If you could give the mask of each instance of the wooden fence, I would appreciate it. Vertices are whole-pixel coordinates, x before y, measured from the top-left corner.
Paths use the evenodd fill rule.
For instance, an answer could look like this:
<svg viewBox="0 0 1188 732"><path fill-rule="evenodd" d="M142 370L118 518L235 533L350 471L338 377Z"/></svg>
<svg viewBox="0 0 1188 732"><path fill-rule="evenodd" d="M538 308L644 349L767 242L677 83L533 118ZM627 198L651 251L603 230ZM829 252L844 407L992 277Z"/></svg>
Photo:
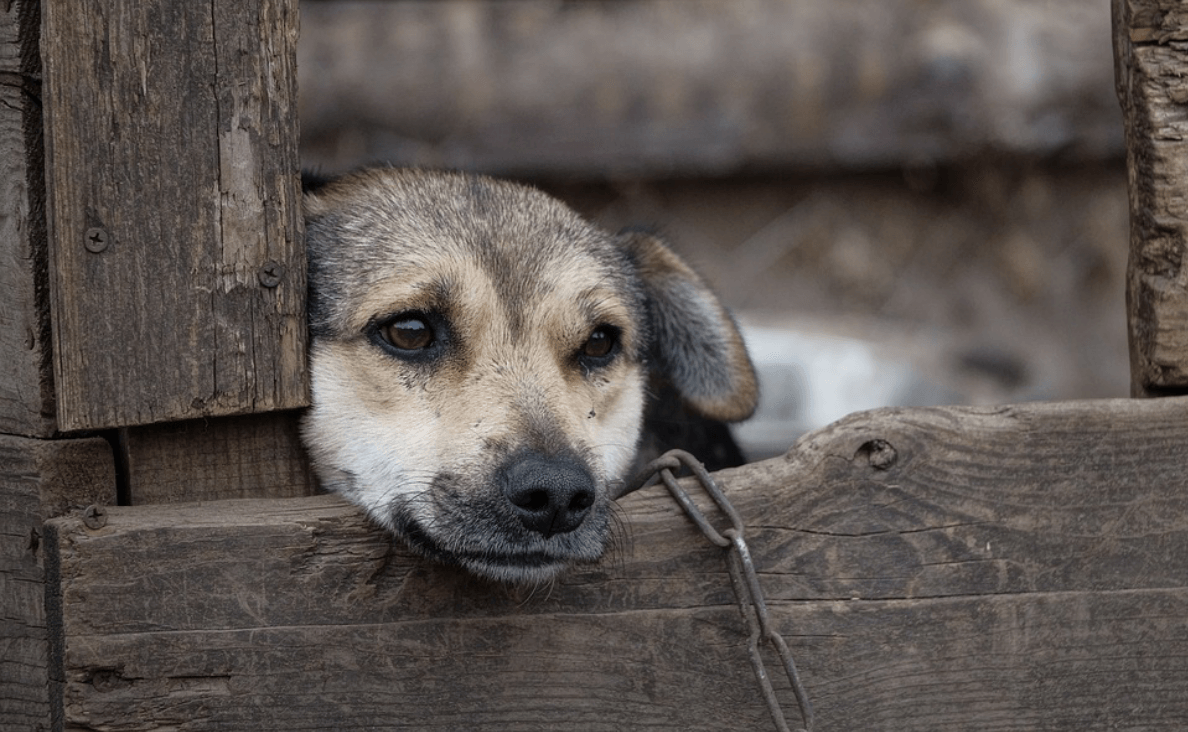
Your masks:
<svg viewBox="0 0 1188 732"><path fill-rule="evenodd" d="M0 590L0 730L455 729L763 729L769 724L747 660L745 627L734 603L723 558L660 493L636 494L621 501L621 541L608 559L534 591L512 591L412 557L337 497L317 495L295 436L296 410L305 404L304 255L298 204L295 105L296 0L215 0L202 6L168 0L12 0L0 14ZM817 711L818 729L1005 730L1182 729L1188 720L1188 470L1188 272L1184 260L1188 14L1166 0L1114 0L1118 92L1127 125L1132 221L1129 309L1136 398L979 408L890 409L858 414L802 438L785 457L718 474L742 514L777 628L789 642Z"/></svg>

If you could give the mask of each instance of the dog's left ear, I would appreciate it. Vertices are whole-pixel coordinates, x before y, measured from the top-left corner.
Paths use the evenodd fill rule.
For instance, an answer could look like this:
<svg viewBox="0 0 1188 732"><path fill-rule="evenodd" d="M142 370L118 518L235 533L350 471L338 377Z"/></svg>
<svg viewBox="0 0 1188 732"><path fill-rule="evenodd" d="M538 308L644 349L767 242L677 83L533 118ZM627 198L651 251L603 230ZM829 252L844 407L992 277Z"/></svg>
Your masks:
<svg viewBox="0 0 1188 732"><path fill-rule="evenodd" d="M686 403L702 416L724 421L738 421L750 417L757 405L758 391L754 370L735 321L705 282L657 237L647 232L627 231L620 235L622 243L634 261L646 292L652 338L652 368L676 389Z"/></svg>

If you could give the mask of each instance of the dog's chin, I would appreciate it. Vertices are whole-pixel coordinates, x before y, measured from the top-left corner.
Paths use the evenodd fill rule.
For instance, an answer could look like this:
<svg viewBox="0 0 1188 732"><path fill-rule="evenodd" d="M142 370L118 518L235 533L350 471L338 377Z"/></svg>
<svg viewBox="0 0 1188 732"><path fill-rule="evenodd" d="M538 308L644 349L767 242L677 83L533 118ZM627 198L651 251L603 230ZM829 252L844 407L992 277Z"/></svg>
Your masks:
<svg viewBox="0 0 1188 732"><path fill-rule="evenodd" d="M442 563L459 567L479 577L509 584L537 585L550 582L575 565L594 562L601 558L606 544L605 532L579 529L576 533L584 536L564 535L540 542L538 546L528 547L500 546L503 542L492 542L485 547L450 546L434 537L414 520L396 521L395 533L417 554Z"/></svg>
<svg viewBox="0 0 1188 732"><path fill-rule="evenodd" d="M571 562L562 562L550 557L525 555L520 556L510 555L478 558L462 557L457 559L458 565L474 575L507 584L538 586L552 581L572 566Z"/></svg>

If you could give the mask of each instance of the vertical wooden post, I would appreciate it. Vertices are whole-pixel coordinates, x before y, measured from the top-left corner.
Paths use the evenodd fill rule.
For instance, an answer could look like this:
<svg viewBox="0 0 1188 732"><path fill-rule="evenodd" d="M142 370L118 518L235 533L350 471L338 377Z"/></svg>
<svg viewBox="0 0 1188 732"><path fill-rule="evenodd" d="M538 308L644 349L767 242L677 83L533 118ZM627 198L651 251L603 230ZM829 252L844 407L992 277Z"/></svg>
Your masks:
<svg viewBox="0 0 1188 732"><path fill-rule="evenodd" d="M45 0L42 52L45 69L46 158L57 415L62 430L90 429L299 407L308 403L305 369L305 262L301 224L297 145L295 52L298 22L296 0L216 0L203 4L174 0Z"/></svg>
<svg viewBox="0 0 1188 732"><path fill-rule="evenodd" d="M0 433L48 437L55 429L49 346L49 316L45 294L48 278L45 229L41 97L41 73L38 47L40 12L37 0L14 0L0 10Z"/></svg>
<svg viewBox="0 0 1188 732"><path fill-rule="evenodd" d="M93 503L103 505L115 502L114 461L108 443L101 439L57 440L30 439L51 436L56 430L49 347L48 276L44 203L41 67L39 49L41 10L38 0L14 0L0 8L0 732L21 732L61 727L60 675L53 676L45 595L43 521Z"/></svg>
<svg viewBox="0 0 1188 732"><path fill-rule="evenodd" d="M1188 10L1182 3L1165 0L1112 0L1117 93L1123 110L1126 131L1131 225L1127 297L1131 362L1131 390L1134 397L1188 393Z"/></svg>
<svg viewBox="0 0 1188 732"><path fill-rule="evenodd" d="M40 440L0 434L0 650L0 732L21 732L50 728L54 709L61 706L60 672L55 673L50 645L48 611L45 602L45 574L43 546L43 521L92 504L107 505L115 502L114 467L110 447L103 439Z"/></svg>

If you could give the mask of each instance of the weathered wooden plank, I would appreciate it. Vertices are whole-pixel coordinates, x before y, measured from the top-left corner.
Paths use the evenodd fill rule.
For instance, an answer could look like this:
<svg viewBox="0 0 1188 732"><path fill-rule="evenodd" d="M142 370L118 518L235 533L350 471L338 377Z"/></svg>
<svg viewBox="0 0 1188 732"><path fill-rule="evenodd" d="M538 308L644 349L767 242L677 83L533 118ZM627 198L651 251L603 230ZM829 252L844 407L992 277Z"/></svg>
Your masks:
<svg viewBox="0 0 1188 732"><path fill-rule="evenodd" d="M1120 155L1122 141L1110 88L1109 21L1105 7L1073 0L1004 3L993 0L852 0L842 3L771 0L623 0L579 3L533 0L513 2L308 2L303 8L300 75L303 148L307 164L339 168L381 159L407 164L473 168L513 174L654 177L795 169L916 165L959 160L984 152L1100 158Z"/></svg>
<svg viewBox="0 0 1188 732"><path fill-rule="evenodd" d="M764 730L772 727L751 675L737 607L701 607L592 615L530 614L361 625L289 627L81 637L71 640L65 704L68 729L118 729L131 718L148 731L183 724L189 729L335 730L400 729ZM1188 710L1182 683L1188 671L1188 645L1183 618L1188 611L1188 591L1165 590L1148 592L1035 594L903 601L773 603L772 619L793 649L816 706L819 730L1109 730L1113 729L1180 730ZM794 705L785 689L781 695L789 720L796 721Z"/></svg>
<svg viewBox="0 0 1188 732"><path fill-rule="evenodd" d="M305 365L305 265L300 212L295 109L296 0L224 0L200 4L159 0L85 0L47 3L43 33L55 368L59 423L68 430L128 425L303 406L307 401Z"/></svg>
<svg viewBox="0 0 1188 732"><path fill-rule="evenodd" d="M589 728L715 729L766 725L745 657L745 640L719 551L705 542L663 494L623 498L619 547L603 563L574 571L550 588L507 589L413 558L337 497L113 508L105 527L88 530L77 517L51 521L48 562L59 581L67 721L103 728L131 709L152 730L185 720L196 728L361 729L386 723L446 729L465 719L492 729L528 729L557 721ZM794 651L825 729L1107 729L1124 722L1150 729L1176 729L1188 713L1181 683L1188 668L1188 577L1188 501L1181 453L1188 436L1188 397L975 408L884 410L852 417L800 440L787 457L718 474L749 527L750 544L773 610Z"/></svg>
<svg viewBox="0 0 1188 732"><path fill-rule="evenodd" d="M1188 213L1183 192L1188 182L1188 122L1184 112L1188 97L1188 16L1179 3L1166 0L1113 0L1116 85L1125 120L1131 219L1130 254L1127 282L1127 302L1131 356L1132 395L1151 396L1188 391L1188 269L1185 265Z"/></svg>
<svg viewBox="0 0 1188 732"><path fill-rule="evenodd" d="M38 55L39 3L20 0L0 8L0 433L47 437L54 429L47 288L47 257L44 219L40 63Z"/></svg>
<svg viewBox="0 0 1188 732"><path fill-rule="evenodd" d="M0 435L0 732L10 732L49 729L51 698L62 691L50 689L43 561L41 550L43 520L75 507L115 501L115 481L112 454L105 440L95 439L47 441Z"/></svg>
<svg viewBox="0 0 1188 732"><path fill-rule="evenodd" d="M276 412L264 414L197 420L127 429L123 444L127 463L128 502L133 505L243 498L287 498L314 495L316 484L300 441L297 412Z"/></svg>
<svg viewBox="0 0 1188 732"><path fill-rule="evenodd" d="M718 474L751 525L755 556L768 573L769 593L784 600L893 599L1005 593L1141 589L1183 586L1181 567L1188 563L1188 516L1181 450L1188 437L1188 398L1147 403L1124 400L994 408L888 410L856 416L802 439L788 457ZM83 625L114 633L145 631L139 616L152 616L151 627L189 628L186 617L207 627L349 622L372 618L376 608L355 601L372 597L396 617L438 617L474 609L450 590L452 571L411 558L335 496L322 496L299 501L235 501L112 509L108 528L79 537L86 547L73 574L104 577L86 588L87 603L76 610ZM716 548L703 544L693 527L672 517L673 507L664 495L638 495L621 500L625 525L619 550L601 565L571 574L554 589L551 601L569 611L604 612L658 602L690 606L720 603L728 597ZM271 588L258 609L224 607L245 581L240 572L252 580L282 574L290 579ZM153 590L154 576L184 576L201 592L183 599ZM473 602L511 612L519 600L494 593ZM871 445L883 445L874 458L895 461L883 469L871 466ZM136 535L134 551L121 536ZM148 574L138 561L153 564Z"/></svg>
<svg viewBox="0 0 1188 732"><path fill-rule="evenodd" d="M912 601L859 602L779 606L776 613L781 630L798 651L801 665L815 697L820 730L1042 730L1181 729L1188 707L1181 690L1188 665L1188 637L1182 617L1188 606L1188 591L1179 589L1125 592L1036 593Z"/></svg>

